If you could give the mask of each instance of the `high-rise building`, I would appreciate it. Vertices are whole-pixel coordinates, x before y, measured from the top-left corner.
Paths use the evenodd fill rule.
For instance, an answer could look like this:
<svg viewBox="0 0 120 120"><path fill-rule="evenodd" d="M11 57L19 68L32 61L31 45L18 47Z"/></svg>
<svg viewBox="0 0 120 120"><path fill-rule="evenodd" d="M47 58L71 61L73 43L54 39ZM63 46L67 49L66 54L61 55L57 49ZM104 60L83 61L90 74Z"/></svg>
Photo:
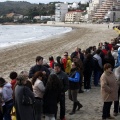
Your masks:
<svg viewBox="0 0 120 120"><path fill-rule="evenodd" d="M108 21L115 22L113 21L118 21L120 18L120 0L93 0L89 3L89 7L87 8L88 20L96 20L94 21L99 20L108 19Z"/></svg>
<svg viewBox="0 0 120 120"><path fill-rule="evenodd" d="M65 20L65 15L68 11L68 4L66 3L59 3L55 4L55 21L58 22L64 22Z"/></svg>

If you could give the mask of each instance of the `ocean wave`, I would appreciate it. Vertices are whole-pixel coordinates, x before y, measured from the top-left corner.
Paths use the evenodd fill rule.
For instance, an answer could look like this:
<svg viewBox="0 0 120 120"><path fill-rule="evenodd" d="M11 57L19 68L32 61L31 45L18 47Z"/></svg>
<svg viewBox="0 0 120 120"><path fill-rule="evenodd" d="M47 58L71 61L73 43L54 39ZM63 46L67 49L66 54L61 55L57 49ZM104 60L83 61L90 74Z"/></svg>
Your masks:
<svg viewBox="0 0 120 120"><path fill-rule="evenodd" d="M3 25L5 26L0 26L0 38L1 36L0 43L0 48L8 47L13 45L22 44L20 43L24 44L23 43L35 41L42 40L49 37L62 34L68 32L69 32L73 29L69 27L58 27L44 26L28 25Z"/></svg>

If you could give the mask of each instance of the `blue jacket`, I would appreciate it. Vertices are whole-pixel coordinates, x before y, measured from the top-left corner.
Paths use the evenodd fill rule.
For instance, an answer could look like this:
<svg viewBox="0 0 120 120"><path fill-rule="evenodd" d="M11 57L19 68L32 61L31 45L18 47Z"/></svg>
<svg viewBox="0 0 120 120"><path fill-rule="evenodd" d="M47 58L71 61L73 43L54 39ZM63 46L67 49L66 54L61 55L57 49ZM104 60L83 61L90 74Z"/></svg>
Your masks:
<svg viewBox="0 0 120 120"><path fill-rule="evenodd" d="M73 82L79 82L80 80L80 73L78 72L76 72L74 76L74 78L70 77L68 77L69 80Z"/></svg>
<svg viewBox="0 0 120 120"><path fill-rule="evenodd" d="M79 71L75 70L71 71L71 72L68 78L69 80L69 89L71 90L75 90L79 89L79 87L80 75Z"/></svg>

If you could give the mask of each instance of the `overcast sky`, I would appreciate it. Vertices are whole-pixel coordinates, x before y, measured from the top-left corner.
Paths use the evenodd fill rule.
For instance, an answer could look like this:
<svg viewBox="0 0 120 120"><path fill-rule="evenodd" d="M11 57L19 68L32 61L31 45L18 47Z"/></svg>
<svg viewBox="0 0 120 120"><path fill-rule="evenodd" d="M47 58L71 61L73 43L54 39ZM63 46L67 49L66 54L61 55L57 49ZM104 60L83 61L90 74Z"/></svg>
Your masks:
<svg viewBox="0 0 120 120"><path fill-rule="evenodd" d="M78 2L82 1L80 2L88 1L90 0L0 0L0 2L9 1L27 1L31 3L47 3L56 1L67 2Z"/></svg>

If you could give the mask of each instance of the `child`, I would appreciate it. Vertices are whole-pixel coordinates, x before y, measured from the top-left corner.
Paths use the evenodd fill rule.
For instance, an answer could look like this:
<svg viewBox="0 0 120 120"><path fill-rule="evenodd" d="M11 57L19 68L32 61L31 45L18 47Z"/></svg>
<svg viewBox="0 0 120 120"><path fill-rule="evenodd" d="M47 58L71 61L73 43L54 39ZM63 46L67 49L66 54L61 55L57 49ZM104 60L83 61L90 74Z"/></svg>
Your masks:
<svg viewBox="0 0 120 120"><path fill-rule="evenodd" d="M12 88L13 91L16 83L17 73L13 71L12 73L11 71L9 78L10 76Z"/></svg>

